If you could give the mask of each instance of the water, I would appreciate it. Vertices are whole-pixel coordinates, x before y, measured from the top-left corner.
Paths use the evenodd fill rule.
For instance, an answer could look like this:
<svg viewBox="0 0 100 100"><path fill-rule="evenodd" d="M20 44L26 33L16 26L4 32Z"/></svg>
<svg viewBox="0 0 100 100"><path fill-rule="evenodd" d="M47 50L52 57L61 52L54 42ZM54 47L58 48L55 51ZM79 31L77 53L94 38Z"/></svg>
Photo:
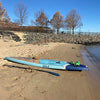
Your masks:
<svg viewBox="0 0 100 100"><path fill-rule="evenodd" d="M86 48L90 54L94 57L99 61L100 61L100 45L96 45L92 46L87 46Z"/></svg>

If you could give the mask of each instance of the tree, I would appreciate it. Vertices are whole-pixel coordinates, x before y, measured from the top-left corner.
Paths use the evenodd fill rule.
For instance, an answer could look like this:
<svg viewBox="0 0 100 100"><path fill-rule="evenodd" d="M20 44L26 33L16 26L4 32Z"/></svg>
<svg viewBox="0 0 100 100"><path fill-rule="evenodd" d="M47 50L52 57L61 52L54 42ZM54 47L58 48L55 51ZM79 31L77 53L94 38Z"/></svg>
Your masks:
<svg viewBox="0 0 100 100"><path fill-rule="evenodd" d="M54 29L57 29L57 35L59 32L59 30L62 26L63 28L64 23L63 25L63 17L58 10L54 15L50 22Z"/></svg>
<svg viewBox="0 0 100 100"><path fill-rule="evenodd" d="M76 9L74 9L70 11L66 17L65 22L67 25L66 25L68 29L71 29L73 34L74 34L74 29L81 27L83 25L81 21L81 16L77 13Z"/></svg>
<svg viewBox="0 0 100 100"><path fill-rule="evenodd" d="M39 11L38 10L35 14L34 12L35 18L36 18L35 23L37 26L46 27L47 27L49 22L48 19L48 18L45 14L43 10ZM32 22L32 21L31 20L31 22Z"/></svg>
<svg viewBox="0 0 100 100"><path fill-rule="evenodd" d="M1 22L9 23L10 21L10 17L9 19L8 13L4 7L3 8L1 1L0 4L0 22Z"/></svg>
<svg viewBox="0 0 100 100"><path fill-rule="evenodd" d="M23 26L23 23L24 25L28 16L28 12L27 9L28 11L27 5L26 7L23 3L19 2L17 6L15 8L15 14L17 18L16 20L15 18L15 22L22 26Z"/></svg>

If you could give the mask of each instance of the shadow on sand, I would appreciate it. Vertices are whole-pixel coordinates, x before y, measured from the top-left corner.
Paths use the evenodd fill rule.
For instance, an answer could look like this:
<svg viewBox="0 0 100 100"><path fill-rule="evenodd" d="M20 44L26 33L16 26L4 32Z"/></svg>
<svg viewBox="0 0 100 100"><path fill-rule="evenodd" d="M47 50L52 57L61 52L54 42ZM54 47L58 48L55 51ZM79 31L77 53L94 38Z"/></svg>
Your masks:
<svg viewBox="0 0 100 100"><path fill-rule="evenodd" d="M29 67L29 68L17 66L4 64L3 66L6 66L12 68L16 68L23 69L28 72L32 72L32 70L41 71L39 72L44 72L57 76L61 76L59 74L54 72L42 70L38 69L32 68Z"/></svg>

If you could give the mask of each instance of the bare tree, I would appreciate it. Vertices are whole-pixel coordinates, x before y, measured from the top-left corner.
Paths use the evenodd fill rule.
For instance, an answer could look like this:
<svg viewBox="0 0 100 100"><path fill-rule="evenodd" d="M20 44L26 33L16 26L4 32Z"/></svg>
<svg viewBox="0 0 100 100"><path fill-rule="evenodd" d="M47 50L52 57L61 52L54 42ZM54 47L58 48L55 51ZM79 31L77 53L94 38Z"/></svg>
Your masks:
<svg viewBox="0 0 100 100"><path fill-rule="evenodd" d="M63 28L64 23L63 25L63 17L58 10L54 15L50 22L54 29L57 29L57 35L59 32L59 30L62 26Z"/></svg>
<svg viewBox="0 0 100 100"><path fill-rule="evenodd" d="M0 4L0 22L1 22L9 23L10 21L10 17L9 19L8 13L4 7L3 8L1 1Z"/></svg>
<svg viewBox="0 0 100 100"><path fill-rule="evenodd" d="M38 12L34 13L36 19L35 22L31 20L31 22L34 22L36 26L47 27L49 22L48 19L48 18L44 12L43 10L39 10L41 11L36 11Z"/></svg>
<svg viewBox="0 0 100 100"><path fill-rule="evenodd" d="M77 13L76 9L74 9L70 11L66 17L65 21L66 25L67 28L72 30L73 35L74 34L74 30L82 26L83 25L81 21L81 16Z"/></svg>
<svg viewBox="0 0 100 100"><path fill-rule="evenodd" d="M15 14L17 18L16 20L15 18L15 23L16 21L19 25L23 26L23 23L24 25L28 16L28 12L27 9L28 11L27 5L26 7L23 3L19 2L17 6L15 8Z"/></svg>

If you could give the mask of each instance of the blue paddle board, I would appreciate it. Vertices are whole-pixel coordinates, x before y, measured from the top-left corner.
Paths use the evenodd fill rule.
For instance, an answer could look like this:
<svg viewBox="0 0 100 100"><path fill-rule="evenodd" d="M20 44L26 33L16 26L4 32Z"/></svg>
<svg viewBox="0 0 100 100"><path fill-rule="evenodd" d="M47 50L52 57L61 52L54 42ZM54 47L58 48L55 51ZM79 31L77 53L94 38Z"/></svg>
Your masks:
<svg viewBox="0 0 100 100"><path fill-rule="evenodd" d="M9 57L5 57L5 60L9 60L8 61L16 63L21 64L32 66L40 67L45 68L57 69L68 70L78 71L85 70L89 70L89 68L85 65L80 64L79 66L75 66L67 62L61 61L51 60L45 59L41 59L40 58L39 63L29 62L31 61L26 61L15 58ZM29 60L32 58L27 58L25 59Z"/></svg>

